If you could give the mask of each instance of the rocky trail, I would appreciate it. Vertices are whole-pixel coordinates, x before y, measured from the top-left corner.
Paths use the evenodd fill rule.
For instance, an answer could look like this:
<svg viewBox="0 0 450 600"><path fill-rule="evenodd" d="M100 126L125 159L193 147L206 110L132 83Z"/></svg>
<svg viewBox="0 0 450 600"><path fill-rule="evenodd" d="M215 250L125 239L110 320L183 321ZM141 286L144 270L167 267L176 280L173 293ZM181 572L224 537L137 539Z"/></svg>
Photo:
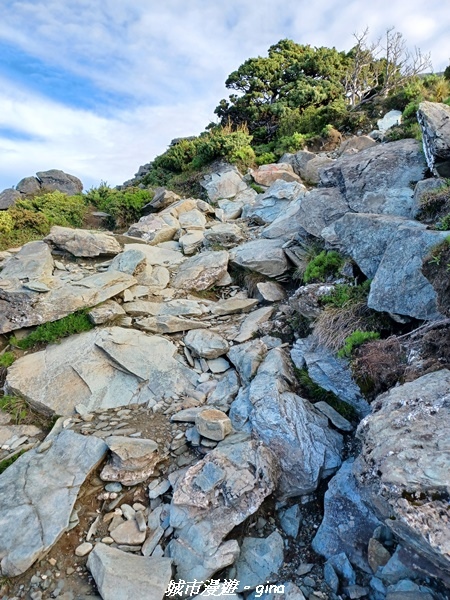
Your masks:
<svg viewBox="0 0 450 600"><path fill-rule="evenodd" d="M422 195L442 180L431 169L450 152L449 107L424 102L421 106L426 153L415 139L380 144L365 136L350 138L332 153L299 152L244 175L231 165L217 165L203 181L204 198L183 198L159 188L140 220L123 233L54 227L45 239L0 253L0 355L12 351L17 359L1 371L4 398L11 398L0 414L0 599L4 600L160 599L212 596L250 600L330 600L366 598L373 600L444 600L450 597L450 395L448 273L444 259L450 234L419 220ZM17 346L36 326L81 312L88 315L92 329L25 351ZM334 271L305 283L304 272L315 256L333 252L342 258ZM337 353L354 330L376 333L367 353Z"/></svg>

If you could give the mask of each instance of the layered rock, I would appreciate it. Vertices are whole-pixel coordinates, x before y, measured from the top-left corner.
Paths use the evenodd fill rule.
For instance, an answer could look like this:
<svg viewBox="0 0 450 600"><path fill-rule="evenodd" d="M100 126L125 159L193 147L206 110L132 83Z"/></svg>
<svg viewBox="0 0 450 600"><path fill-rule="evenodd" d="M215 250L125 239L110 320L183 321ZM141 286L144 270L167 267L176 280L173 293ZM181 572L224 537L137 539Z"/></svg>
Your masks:
<svg viewBox="0 0 450 600"><path fill-rule="evenodd" d="M442 103L424 101L420 103L417 115L420 124L422 128L423 138L423 146L428 166L437 175L444 177L450 177L450 107Z"/></svg>

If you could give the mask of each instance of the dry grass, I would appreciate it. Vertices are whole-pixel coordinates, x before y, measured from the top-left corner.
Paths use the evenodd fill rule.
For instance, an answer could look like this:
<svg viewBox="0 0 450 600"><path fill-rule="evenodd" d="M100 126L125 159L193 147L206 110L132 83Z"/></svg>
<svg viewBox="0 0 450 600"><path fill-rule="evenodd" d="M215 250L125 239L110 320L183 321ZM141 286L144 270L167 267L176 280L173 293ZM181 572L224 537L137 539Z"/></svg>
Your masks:
<svg viewBox="0 0 450 600"><path fill-rule="evenodd" d="M335 352L343 346L345 339L357 330L366 331L373 329L373 325L370 324L369 319L371 312L364 301L349 304L341 308L332 307L328 307L319 315L314 324L313 333L318 345L324 346Z"/></svg>

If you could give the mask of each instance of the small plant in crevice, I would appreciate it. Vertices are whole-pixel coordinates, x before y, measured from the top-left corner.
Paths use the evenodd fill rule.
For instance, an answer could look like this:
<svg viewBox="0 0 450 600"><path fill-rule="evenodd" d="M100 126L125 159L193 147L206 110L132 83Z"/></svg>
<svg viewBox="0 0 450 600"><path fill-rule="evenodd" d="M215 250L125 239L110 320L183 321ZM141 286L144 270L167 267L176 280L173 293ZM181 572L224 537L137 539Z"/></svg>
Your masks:
<svg viewBox="0 0 450 600"><path fill-rule="evenodd" d="M11 417L12 421L17 425L21 424L24 420L28 417L29 413L28 405L24 399L16 396L9 395L5 395L0 397L0 410L7 412Z"/></svg>
<svg viewBox="0 0 450 600"><path fill-rule="evenodd" d="M0 355L0 367L2 367L7 368L11 366L16 359L16 358L13 352L9 351L7 351Z"/></svg>
<svg viewBox="0 0 450 600"><path fill-rule="evenodd" d="M80 311L53 322L48 322L38 326L30 335L20 340L13 337L10 339L10 343L24 350L30 349L39 344L53 343L63 338L79 333L91 330L94 326L89 319L87 315L87 311Z"/></svg>
<svg viewBox="0 0 450 600"><path fill-rule="evenodd" d="M327 251L323 250L308 263L303 275L303 279L305 283L316 282L325 282L331 277L336 277L338 274L344 263L344 259L337 251Z"/></svg>
<svg viewBox="0 0 450 600"><path fill-rule="evenodd" d="M350 358L356 349L365 343L371 340L379 339L380 335L378 332L371 331L367 331L355 330L355 331L346 338L345 337L344 343L341 349L337 353L338 358Z"/></svg>

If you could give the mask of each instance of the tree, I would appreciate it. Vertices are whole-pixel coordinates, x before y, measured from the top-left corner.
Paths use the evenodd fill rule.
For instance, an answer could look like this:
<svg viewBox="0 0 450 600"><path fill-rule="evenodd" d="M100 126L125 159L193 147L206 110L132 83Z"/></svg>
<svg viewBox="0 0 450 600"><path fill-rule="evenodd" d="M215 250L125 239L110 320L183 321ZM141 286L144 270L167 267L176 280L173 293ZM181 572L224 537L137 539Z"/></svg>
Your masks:
<svg viewBox="0 0 450 600"><path fill-rule="evenodd" d="M285 114L286 108L295 109L325 106L344 94L343 82L348 60L345 53L330 48L314 48L308 45L299 45L290 40L285 39L270 47L267 57L250 58L228 77L225 83L226 87L237 92L222 100L215 111L224 126L229 123L235 127L246 123L256 142L263 143L273 139L277 129L280 115Z"/></svg>

